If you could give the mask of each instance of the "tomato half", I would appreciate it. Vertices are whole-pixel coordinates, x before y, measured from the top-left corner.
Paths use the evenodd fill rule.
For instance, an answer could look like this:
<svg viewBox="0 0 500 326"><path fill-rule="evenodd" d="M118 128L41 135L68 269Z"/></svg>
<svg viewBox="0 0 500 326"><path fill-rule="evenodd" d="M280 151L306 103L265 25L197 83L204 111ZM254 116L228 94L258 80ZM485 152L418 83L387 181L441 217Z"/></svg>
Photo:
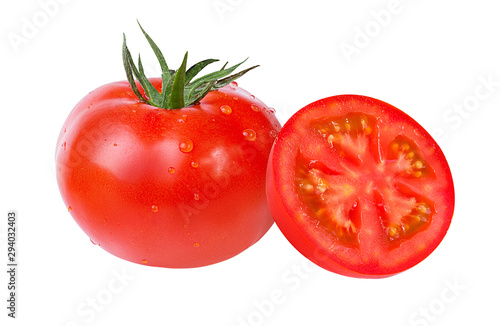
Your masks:
<svg viewBox="0 0 500 326"><path fill-rule="evenodd" d="M323 99L308 105L299 111L284 125L273 146L269 160L267 178L267 195L272 214L279 228L295 248L316 264L330 271L353 277L372 278L386 277L404 271L425 259L439 244L448 230L454 210L454 187L449 166L442 151L426 130L406 114L393 106L376 99L357 95L342 95Z"/></svg>
<svg viewBox="0 0 500 326"><path fill-rule="evenodd" d="M237 86L235 82L207 94L199 103L184 108L168 110L141 102L133 92L128 81L109 84L94 90L79 102L66 120L57 142L56 160L58 184L64 201L72 216L93 242L112 254L135 263L174 268L203 266L225 260L243 251L262 237L273 223L265 195L265 184L267 160L274 139L281 127L272 110L254 96ZM149 79L153 86L160 92L162 85L162 79Z"/></svg>

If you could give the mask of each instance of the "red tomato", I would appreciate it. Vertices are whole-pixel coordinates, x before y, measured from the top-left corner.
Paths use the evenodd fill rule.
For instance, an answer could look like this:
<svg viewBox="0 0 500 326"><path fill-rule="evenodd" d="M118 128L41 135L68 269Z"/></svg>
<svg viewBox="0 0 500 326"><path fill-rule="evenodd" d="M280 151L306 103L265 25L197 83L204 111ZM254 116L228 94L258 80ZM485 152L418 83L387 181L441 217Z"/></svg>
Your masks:
<svg viewBox="0 0 500 326"><path fill-rule="evenodd" d="M93 242L112 254L132 262L156 266L177 268L202 266L222 261L240 253L260 239L273 224L265 194L265 177L268 156L275 136L281 127L272 109L233 83L208 93L199 103L181 109L167 110L142 102L134 95L128 81L110 83L95 90L78 103L65 122L57 142L56 160L57 164L57 178L62 196L72 216ZM153 86L160 92L162 83L161 79L150 79Z"/></svg>
<svg viewBox="0 0 500 326"><path fill-rule="evenodd" d="M344 95L323 99L308 105L299 111L284 125L275 142L269 158L267 181L267 195L272 214L279 228L295 248L316 264L330 271L353 277L370 278L386 277L404 271L425 259L439 244L448 230L454 210L454 188L451 173L443 152L429 134L413 119L398 109L384 102L368 97L353 95Z"/></svg>

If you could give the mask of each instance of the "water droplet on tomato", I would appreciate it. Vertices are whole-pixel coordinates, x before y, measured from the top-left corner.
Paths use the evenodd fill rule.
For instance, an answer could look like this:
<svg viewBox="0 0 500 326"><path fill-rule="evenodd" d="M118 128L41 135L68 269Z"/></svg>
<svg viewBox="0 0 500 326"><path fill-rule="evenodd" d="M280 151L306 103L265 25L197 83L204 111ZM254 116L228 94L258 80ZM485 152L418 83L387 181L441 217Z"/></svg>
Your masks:
<svg viewBox="0 0 500 326"><path fill-rule="evenodd" d="M188 139L180 142L179 147L180 150L185 153L188 153L192 151L194 146L193 141L189 139Z"/></svg>
<svg viewBox="0 0 500 326"><path fill-rule="evenodd" d="M224 114L228 115L232 113L232 111L231 107L227 105L224 105L220 107L220 111Z"/></svg>
<svg viewBox="0 0 500 326"><path fill-rule="evenodd" d="M145 259L143 259L142 262L143 264L147 264L149 262Z"/></svg>
<svg viewBox="0 0 500 326"><path fill-rule="evenodd" d="M182 115L178 120L178 122L182 123L186 123L187 121L188 116L186 115Z"/></svg>
<svg viewBox="0 0 500 326"><path fill-rule="evenodd" d="M172 174L176 172L174 171L176 171L174 167L169 167L168 170L169 173Z"/></svg>
<svg viewBox="0 0 500 326"><path fill-rule="evenodd" d="M238 87L238 85L236 81L232 81L229 85L234 88Z"/></svg>
<svg viewBox="0 0 500 326"><path fill-rule="evenodd" d="M65 149L66 151L66 143L65 141L62 145L64 151Z"/></svg>
<svg viewBox="0 0 500 326"><path fill-rule="evenodd" d="M244 135L245 139L251 141L255 141L256 137L257 136L255 131L252 129L245 129L243 132L243 137Z"/></svg>
<svg viewBox="0 0 500 326"><path fill-rule="evenodd" d="M276 112L274 108L270 108L269 111L269 113L274 114Z"/></svg>
<svg viewBox="0 0 500 326"><path fill-rule="evenodd" d="M196 162L194 160L192 163L191 161L191 166L194 168L196 168L200 165Z"/></svg>
<svg viewBox="0 0 500 326"><path fill-rule="evenodd" d="M236 101L238 101L239 98L238 97L234 97L232 98Z"/></svg>
<svg viewBox="0 0 500 326"><path fill-rule="evenodd" d="M151 208L152 210L152 211L156 213L157 211L158 213L158 207L154 205L153 204Z"/></svg>
<svg viewBox="0 0 500 326"><path fill-rule="evenodd" d="M256 112L259 112L259 107L255 105L251 105L252 110Z"/></svg>
<svg viewBox="0 0 500 326"><path fill-rule="evenodd" d="M199 194L194 194L194 198L195 200L199 200L200 198Z"/></svg>
<svg viewBox="0 0 500 326"><path fill-rule="evenodd" d="M90 240L93 245L97 245L91 238Z"/></svg>
<svg viewBox="0 0 500 326"><path fill-rule="evenodd" d="M114 143L114 146L117 146L117 143Z"/></svg>
<svg viewBox="0 0 500 326"><path fill-rule="evenodd" d="M266 112L267 111L266 107L263 107L262 110L262 112Z"/></svg>
<svg viewBox="0 0 500 326"><path fill-rule="evenodd" d="M254 95L250 95L250 98L255 99L256 97Z"/></svg>
<svg viewBox="0 0 500 326"><path fill-rule="evenodd" d="M199 247L200 245L200 244L196 242L192 245L195 247Z"/></svg>
<svg viewBox="0 0 500 326"><path fill-rule="evenodd" d="M67 209L69 210L67 211L69 211L73 210L72 209L71 205L70 207L69 205Z"/></svg>
<svg viewBox="0 0 500 326"><path fill-rule="evenodd" d="M273 138L277 136L277 132L275 130L271 130L269 134L270 134L271 138L272 136Z"/></svg>

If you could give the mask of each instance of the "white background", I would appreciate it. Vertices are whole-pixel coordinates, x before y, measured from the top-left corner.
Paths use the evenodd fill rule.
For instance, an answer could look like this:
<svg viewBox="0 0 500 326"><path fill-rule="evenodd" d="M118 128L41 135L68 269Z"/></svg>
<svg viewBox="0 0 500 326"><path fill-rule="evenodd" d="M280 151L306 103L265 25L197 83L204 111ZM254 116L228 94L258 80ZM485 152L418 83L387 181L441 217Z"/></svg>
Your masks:
<svg viewBox="0 0 500 326"><path fill-rule="evenodd" d="M500 21L495 1L410 0L314 1L212 0L184 1L77 0L3 1L0 6L1 96L0 262L6 267L6 211L16 209L19 216L18 320L7 319L7 273L0 273L1 325L81 326L86 325L332 325L500 325L498 314L500 286L498 188L498 143L500 91L499 42ZM383 280L362 280L343 277L313 266L287 242L275 225L260 242L233 259L206 268L177 270L147 267L125 262L92 245L70 216L59 195L55 178L54 155L57 135L67 115L80 98L104 83L125 79L121 58L122 33L126 33L134 57L140 51L151 76L159 73L156 61L136 23L137 18L161 48L173 68L178 66L186 49L190 52L190 64L210 56L234 63L250 56L247 66L261 64L238 83L275 109L282 124L299 108L322 97L351 92L375 97L399 107L436 135L452 169L456 190L456 208L451 228L441 245L428 259L407 272Z"/></svg>

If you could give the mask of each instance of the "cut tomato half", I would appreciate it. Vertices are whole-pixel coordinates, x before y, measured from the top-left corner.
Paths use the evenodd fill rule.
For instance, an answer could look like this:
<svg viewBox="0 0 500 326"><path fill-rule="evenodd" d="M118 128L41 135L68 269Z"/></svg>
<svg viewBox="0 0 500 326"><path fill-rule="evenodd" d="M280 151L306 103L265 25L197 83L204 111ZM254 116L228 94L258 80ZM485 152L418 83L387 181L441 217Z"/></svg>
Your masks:
<svg viewBox="0 0 500 326"><path fill-rule="evenodd" d="M422 261L439 245L448 230L454 210L454 187L451 173L443 152L425 129L409 116L395 107L374 98L356 95L342 95L328 98L312 103L297 112L283 127L275 141L269 160L267 178L267 197L273 216L279 228L295 248L316 264L330 271L353 277L378 278L390 276L406 270Z"/></svg>

